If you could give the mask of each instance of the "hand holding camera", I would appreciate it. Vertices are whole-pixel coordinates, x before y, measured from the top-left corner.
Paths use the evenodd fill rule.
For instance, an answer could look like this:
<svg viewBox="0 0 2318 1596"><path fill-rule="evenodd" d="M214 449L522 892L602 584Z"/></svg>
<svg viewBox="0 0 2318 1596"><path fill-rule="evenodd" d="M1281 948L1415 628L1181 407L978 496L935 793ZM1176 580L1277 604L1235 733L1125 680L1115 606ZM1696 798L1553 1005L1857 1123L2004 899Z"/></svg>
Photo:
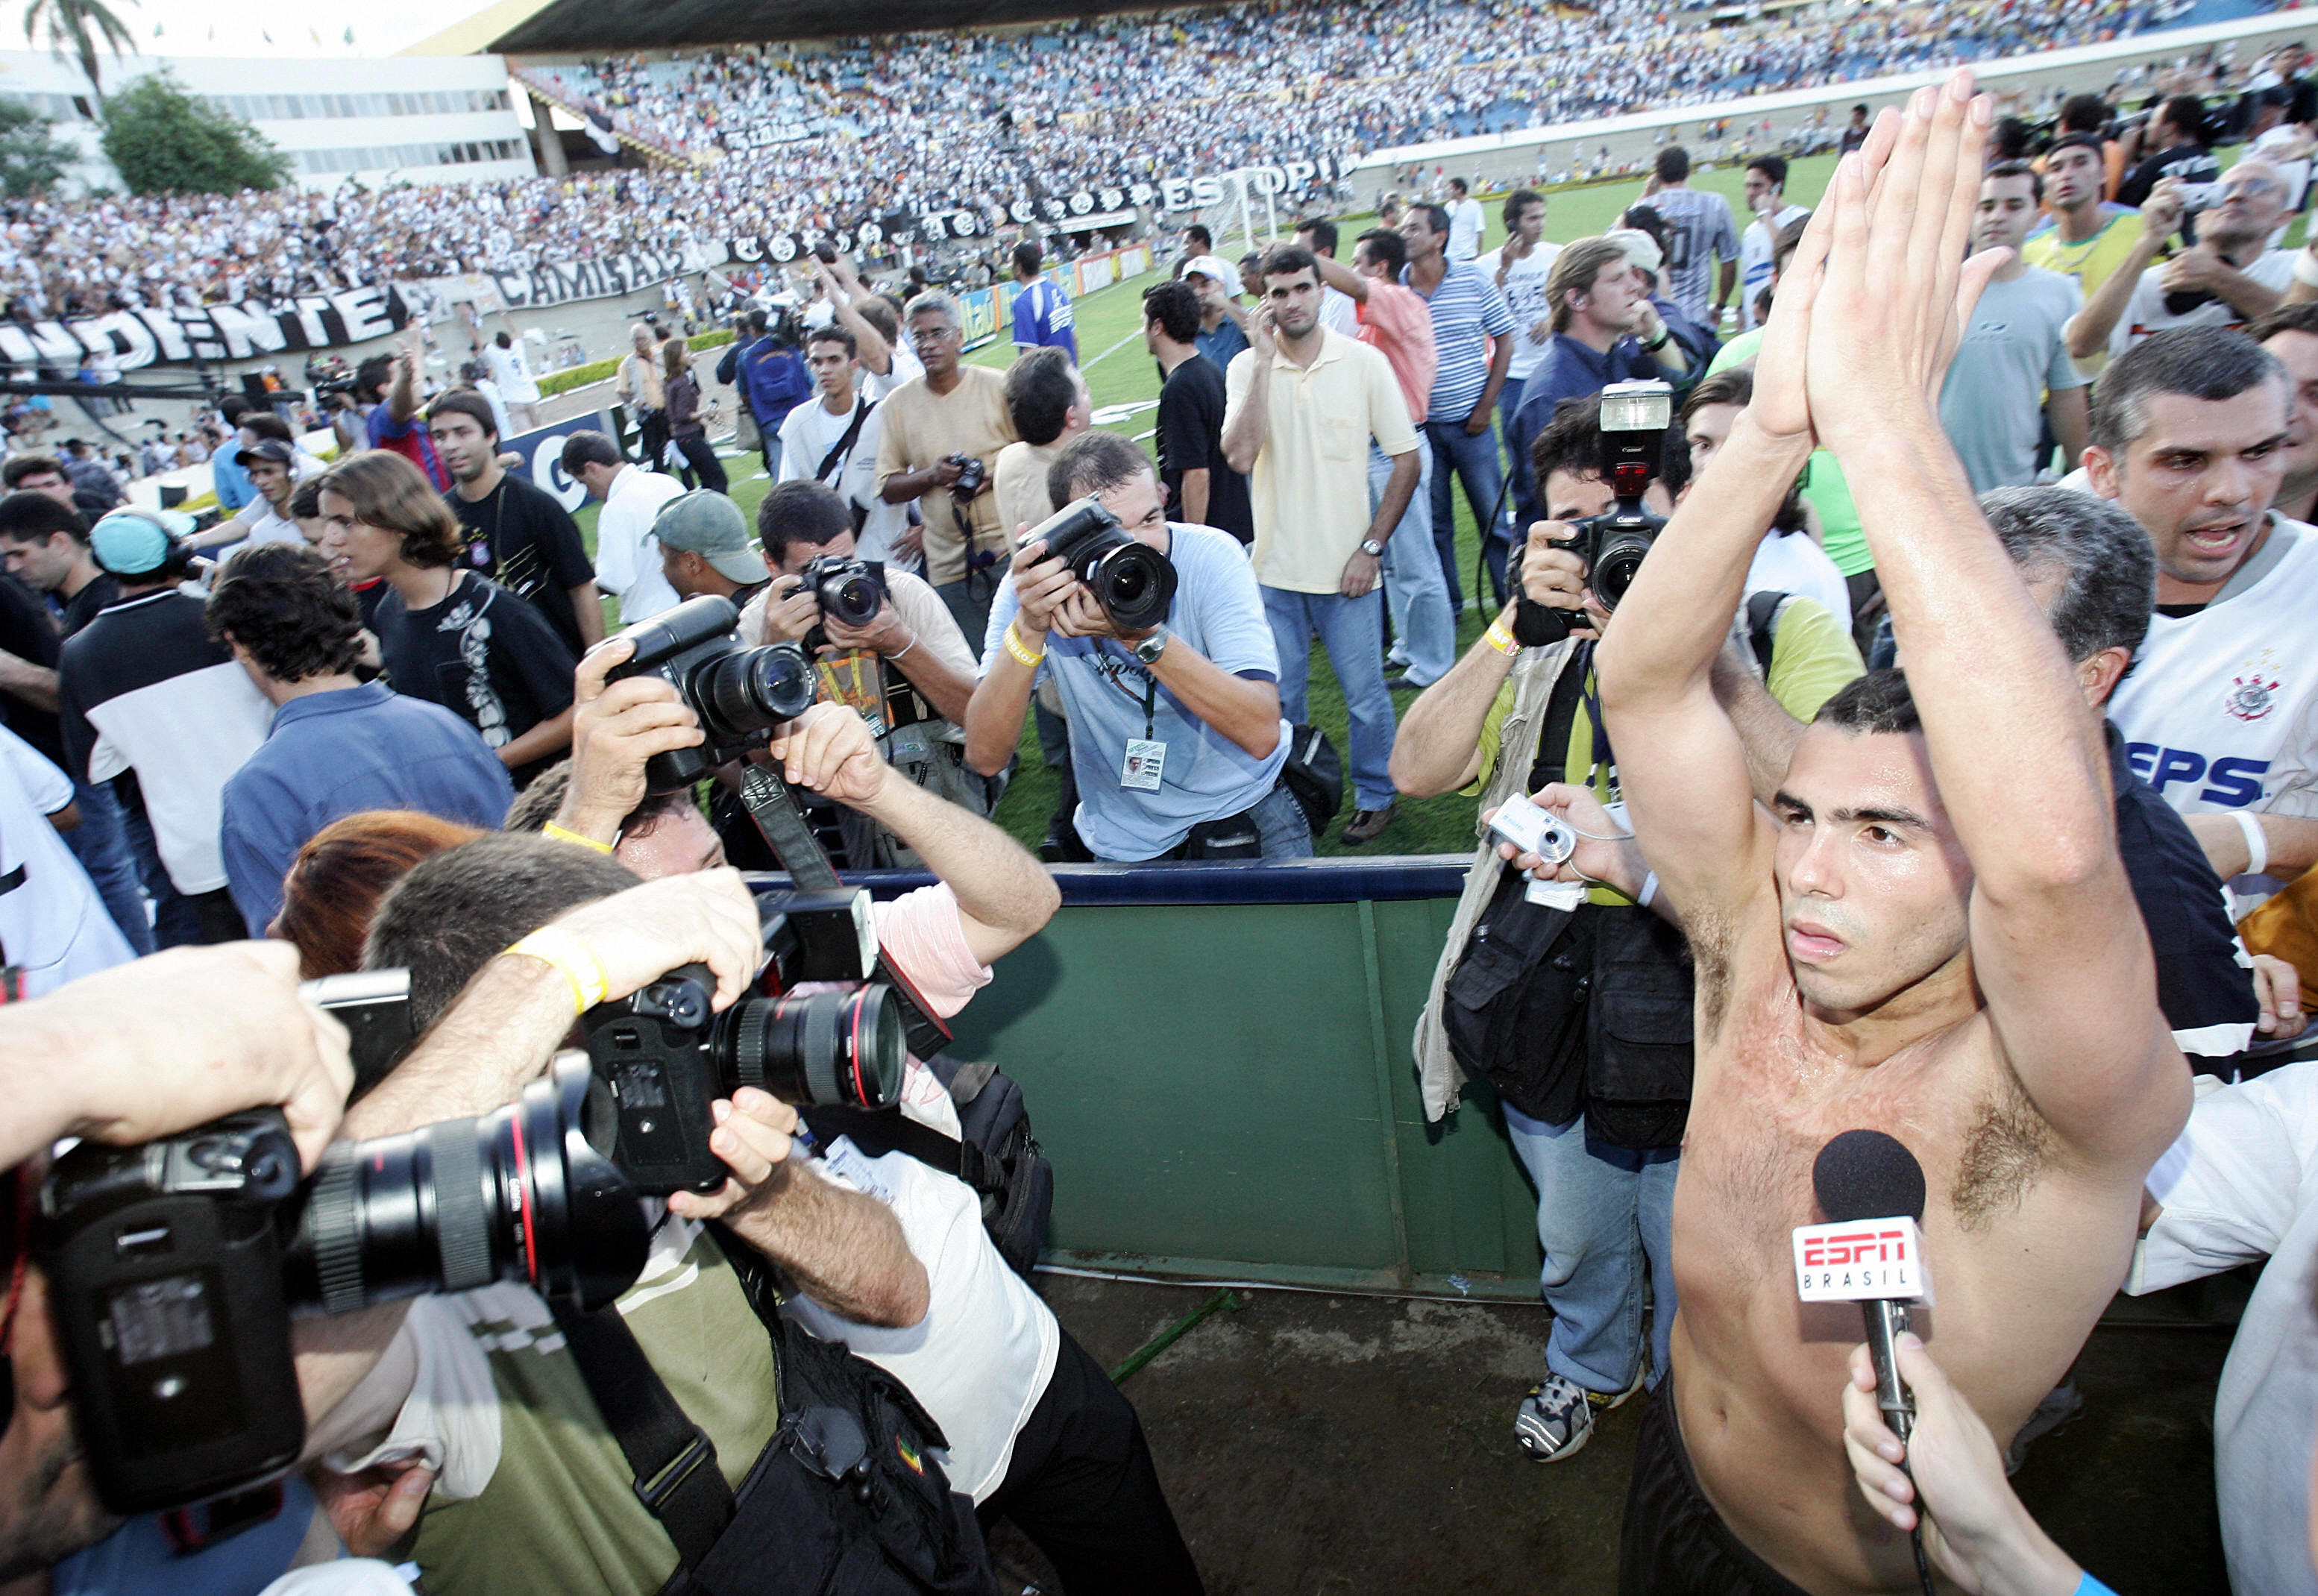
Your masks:
<svg viewBox="0 0 2318 1596"><path fill-rule="evenodd" d="M574 677L575 704L569 783L555 823L580 835L607 843L615 841L622 820L645 800L647 763L654 756L698 746L705 740L697 719L670 683L657 676L638 676L610 682L609 673L633 658L633 642L624 635L606 641L582 658Z"/></svg>
<svg viewBox="0 0 2318 1596"><path fill-rule="evenodd" d="M935 467L937 482L949 488L955 499L963 502L979 497L988 487L987 465L981 457L960 453L946 456Z"/></svg>
<svg viewBox="0 0 2318 1596"><path fill-rule="evenodd" d="M654 794L680 791L761 745L776 725L802 714L819 693L812 661L796 643L786 641L754 648L742 647L737 637L738 611L730 600L717 596L692 598L617 634L633 650L626 661L607 666L606 675L612 681L656 677L673 688L705 733L701 744L654 753L646 762L646 790Z"/></svg>
<svg viewBox="0 0 2318 1596"><path fill-rule="evenodd" d="M175 949L71 982L48 997L5 1010L6 1056L38 1063L38 1073L20 1082L7 1161L11 1164L66 1133L119 1146L139 1143L257 1105L280 1104L301 1167L312 1168L338 1124L353 1079L346 1033L336 1020L300 1000L298 950L284 942L247 942Z"/></svg>
<svg viewBox="0 0 2318 1596"><path fill-rule="evenodd" d="M1018 597L1019 610L1015 624L1020 634L1029 639L1042 638L1055 627L1056 613L1078 586L1076 575L1050 551L1047 543L1026 524L1018 528L1018 541L1009 566Z"/></svg>
<svg viewBox="0 0 2318 1596"><path fill-rule="evenodd" d="M1597 635L1633 578L1666 521L1643 507L1643 497L1660 471L1663 444L1672 417L1671 387L1658 380L1612 383L1601 395L1602 467L1616 498L1612 510L1560 526L1568 536L1547 541L1577 556L1585 584L1586 616ZM1562 641L1576 630L1572 607L1532 597L1524 574L1514 626L1514 637L1525 647L1545 646ZM1530 549L1523 551L1524 569L1541 528L1559 525L1545 522L1532 528ZM1550 592L1561 592L1559 576L1545 583Z"/></svg>
<svg viewBox="0 0 2318 1596"><path fill-rule="evenodd" d="M1066 636L1106 636L1123 641L1137 640L1165 621L1177 588L1178 576L1168 556L1133 537L1096 495L1078 499L1018 537L1016 569L1020 571L1021 556L1036 546L1042 560L1057 560L1072 580L1060 593L1051 611L1050 628Z"/></svg>
<svg viewBox="0 0 2318 1596"><path fill-rule="evenodd" d="M1535 879L1552 882L1607 884L1631 897L1637 896L1649 872L1637 842L1619 812L1614 812L1585 786L1552 783L1527 799L1517 795L1487 818L1500 856Z"/></svg>
<svg viewBox="0 0 2318 1596"><path fill-rule="evenodd" d="M795 1107L752 1086L736 1089L730 1098L716 1098L710 1106L714 1127L707 1146L732 1171L721 1188L710 1194L681 1190L669 1197L669 1210L681 1217L702 1221L722 1217L743 1231L750 1213L777 1200L793 1178L795 1167L789 1158L799 1119Z"/></svg>
<svg viewBox="0 0 2318 1596"><path fill-rule="evenodd" d="M769 643L799 643L822 623L818 598L801 576L786 575L773 578L763 614L764 636Z"/></svg>

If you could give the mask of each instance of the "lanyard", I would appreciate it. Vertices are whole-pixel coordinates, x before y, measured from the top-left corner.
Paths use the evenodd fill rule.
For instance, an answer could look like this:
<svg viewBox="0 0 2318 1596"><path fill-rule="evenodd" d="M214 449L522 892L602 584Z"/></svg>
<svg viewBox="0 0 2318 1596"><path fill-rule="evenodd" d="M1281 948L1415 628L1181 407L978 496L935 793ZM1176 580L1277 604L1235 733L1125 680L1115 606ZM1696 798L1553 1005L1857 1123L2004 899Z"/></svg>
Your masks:
<svg viewBox="0 0 2318 1596"><path fill-rule="evenodd" d="M1144 695L1143 705L1146 717L1145 741L1153 740L1155 722L1156 676L1149 674L1146 667L1146 685Z"/></svg>
<svg viewBox="0 0 2318 1596"><path fill-rule="evenodd" d="M1592 766L1588 773L1586 785L1592 790L1604 770L1615 772L1614 756L1603 718L1597 684L1593 674L1592 645L1587 643L1584 659L1573 662L1573 667L1585 669L1586 675L1582 700L1589 719L1592 739ZM1613 775L1609 783L1615 784Z"/></svg>

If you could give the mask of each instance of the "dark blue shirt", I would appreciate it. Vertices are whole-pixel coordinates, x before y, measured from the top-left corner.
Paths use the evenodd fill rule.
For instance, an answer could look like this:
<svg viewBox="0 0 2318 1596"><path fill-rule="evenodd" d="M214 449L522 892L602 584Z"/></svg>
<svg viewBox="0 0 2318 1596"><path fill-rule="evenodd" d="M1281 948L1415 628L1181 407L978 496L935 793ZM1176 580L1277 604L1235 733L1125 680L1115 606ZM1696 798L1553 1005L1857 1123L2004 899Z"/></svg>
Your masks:
<svg viewBox="0 0 2318 1596"><path fill-rule="evenodd" d="M1622 338L1603 353L1563 334L1555 334L1545 354L1522 389L1522 403L1511 419L1507 446L1526 461L1533 439L1549 425L1559 400L1590 397L1612 383L1658 375L1656 364L1631 337ZM1525 537L1531 523L1547 518L1542 499L1545 485L1532 472L1523 472L1516 505L1517 542Z"/></svg>
<svg viewBox="0 0 2318 1596"><path fill-rule="evenodd" d="M229 891L253 937L262 937L282 904L283 877L301 847L323 828L346 816L377 810L413 810L490 830L500 828L514 797L508 769L469 723L440 705L398 695L380 682L290 700L277 709L267 740L224 786L221 842Z"/></svg>
<svg viewBox="0 0 2318 1596"><path fill-rule="evenodd" d="M1195 335L1194 342L1199 352L1220 370L1227 371L1231 361L1236 354L1251 346L1248 339L1238 325L1226 315L1211 331L1204 328Z"/></svg>

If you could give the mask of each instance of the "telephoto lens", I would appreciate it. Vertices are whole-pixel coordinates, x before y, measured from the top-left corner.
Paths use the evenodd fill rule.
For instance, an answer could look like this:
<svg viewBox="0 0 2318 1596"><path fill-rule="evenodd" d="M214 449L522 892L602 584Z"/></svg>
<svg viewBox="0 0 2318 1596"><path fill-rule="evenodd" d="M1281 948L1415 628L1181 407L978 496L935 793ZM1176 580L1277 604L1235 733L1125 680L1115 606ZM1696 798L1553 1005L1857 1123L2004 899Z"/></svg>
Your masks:
<svg viewBox="0 0 2318 1596"><path fill-rule="evenodd" d="M696 668L687 692L687 701L701 719L712 742L722 745L750 740L804 713L815 701L818 686L811 661L803 650L791 642L733 650L707 660Z"/></svg>
<svg viewBox="0 0 2318 1596"><path fill-rule="evenodd" d="M792 1106L884 1108L897 1103L907 1057L900 1007L890 986L874 982L855 990L748 1000L733 1006L724 1018L717 1041L727 1080L736 1085L754 1085Z"/></svg>
<svg viewBox="0 0 2318 1596"><path fill-rule="evenodd" d="M1044 539L1049 556L1062 560L1094 596L1116 626L1141 631L1164 623L1177 588L1177 573L1165 554L1133 538L1095 495L1078 499L1023 535L1022 543Z"/></svg>
<svg viewBox="0 0 2318 1596"><path fill-rule="evenodd" d="M611 1302L641 1272L649 1241L642 1211L629 1181L585 1137L585 1105L591 1072L583 1062L559 1060L548 1078L527 1084L519 1100L484 1117L442 1122L409 1134L330 1147L310 1180L286 1251L286 1285L290 1303L336 1314L414 1296L516 1281L590 1311Z"/></svg>

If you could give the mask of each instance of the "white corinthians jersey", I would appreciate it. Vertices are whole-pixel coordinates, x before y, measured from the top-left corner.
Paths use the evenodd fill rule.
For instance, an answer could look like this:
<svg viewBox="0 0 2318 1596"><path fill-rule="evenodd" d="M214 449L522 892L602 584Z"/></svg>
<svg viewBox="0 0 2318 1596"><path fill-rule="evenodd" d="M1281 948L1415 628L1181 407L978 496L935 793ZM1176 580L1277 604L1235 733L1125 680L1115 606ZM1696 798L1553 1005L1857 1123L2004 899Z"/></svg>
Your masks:
<svg viewBox="0 0 2318 1596"><path fill-rule="evenodd" d="M2178 811L2191 814L2239 809L2318 818L2318 528L2278 518L2269 540L2292 539L2275 565L2251 586L2182 619L2155 614L2136 661L2111 700L2110 713L2125 736L2131 766Z"/></svg>

